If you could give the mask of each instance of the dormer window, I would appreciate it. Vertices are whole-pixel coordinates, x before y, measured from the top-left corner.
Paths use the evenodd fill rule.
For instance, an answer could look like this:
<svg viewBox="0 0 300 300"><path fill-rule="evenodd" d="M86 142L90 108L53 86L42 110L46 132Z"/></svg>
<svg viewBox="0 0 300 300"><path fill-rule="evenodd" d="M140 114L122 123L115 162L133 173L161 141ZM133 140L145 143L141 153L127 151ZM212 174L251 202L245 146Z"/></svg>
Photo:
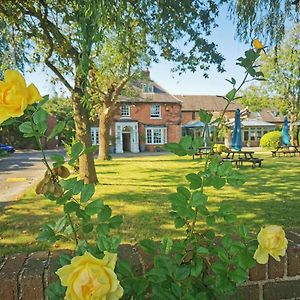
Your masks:
<svg viewBox="0 0 300 300"><path fill-rule="evenodd" d="M154 104L156 105L151 105L151 109L150 116L152 118L160 118L161 114L160 113L160 105Z"/></svg>
<svg viewBox="0 0 300 300"><path fill-rule="evenodd" d="M146 93L153 93L154 91L154 86L149 84L143 84L143 92Z"/></svg>
<svg viewBox="0 0 300 300"><path fill-rule="evenodd" d="M126 118L130 117L130 105L124 104L122 105L121 106L121 117L128 117Z"/></svg>
<svg viewBox="0 0 300 300"><path fill-rule="evenodd" d="M271 111L271 115L276 118L277 116L278 118L280 113L277 111Z"/></svg>

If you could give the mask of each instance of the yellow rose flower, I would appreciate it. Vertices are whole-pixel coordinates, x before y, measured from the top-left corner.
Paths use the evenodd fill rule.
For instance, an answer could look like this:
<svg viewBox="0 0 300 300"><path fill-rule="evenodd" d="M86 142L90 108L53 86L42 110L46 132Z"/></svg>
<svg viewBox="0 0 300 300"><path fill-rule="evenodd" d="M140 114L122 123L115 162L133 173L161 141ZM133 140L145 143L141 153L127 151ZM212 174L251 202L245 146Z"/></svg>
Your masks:
<svg viewBox="0 0 300 300"><path fill-rule="evenodd" d="M255 38L252 43L254 48L258 50L260 50L264 48L264 47L260 40L256 38Z"/></svg>
<svg viewBox="0 0 300 300"><path fill-rule="evenodd" d="M123 294L123 289L120 284L114 271L117 258L117 254L112 254L105 251L105 256L101 259L96 258L86 251L83 256L79 256L75 257L71 260L71 264L61 267L56 273L59 277L63 286L67 286L66 294L64 299L69 300L117 300L121 298Z"/></svg>
<svg viewBox="0 0 300 300"><path fill-rule="evenodd" d="M288 242L285 236L285 233L281 226L271 225L261 229L258 235L257 239L259 243L258 247L254 255L254 259L260 264L267 264L270 254L276 261L280 261L280 256L284 256L286 251Z"/></svg>
<svg viewBox="0 0 300 300"><path fill-rule="evenodd" d="M23 115L24 111L28 105L32 104L42 99L41 95L37 89L34 84L30 84L27 88L25 80L21 74L16 70L6 70L4 73L4 81L0 81L0 124L11 117L18 117Z"/></svg>

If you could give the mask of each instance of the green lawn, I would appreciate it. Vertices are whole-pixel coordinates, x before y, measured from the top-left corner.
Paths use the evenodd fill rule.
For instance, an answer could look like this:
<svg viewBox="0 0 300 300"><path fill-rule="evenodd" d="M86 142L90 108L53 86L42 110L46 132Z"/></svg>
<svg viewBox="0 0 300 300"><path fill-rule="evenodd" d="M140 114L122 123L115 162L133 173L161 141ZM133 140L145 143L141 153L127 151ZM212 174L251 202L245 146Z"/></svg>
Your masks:
<svg viewBox="0 0 300 300"><path fill-rule="evenodd" d="M153 238L158 239L164 236L178 237L182 236L182 232L174 230L172 220L169 216L170 204L168 200L168 194L174 192L178 184L187 185L185 174L202 169L204 163L188 158L179 158L174 155L163 155L159 156L128 158L121 158L106 162L96 163L100 183L97 188L95 196L101 199L112 207L114 214L124 214L124 224L122 228L124 242L134 243L138 240L146 238ZM253 169L249 166L242 167L240 172L247 175L248 179L245 185L238 189L226 185L222 190L208 189L210 209L215 209L220 201L226 200L230 202L234 211L239 217L239 221L251 226L252 230L257 230L263 224L278 224L287 227L300 227L300 157L284 158L272 158L270 153L259 153L260 157L264 158L263 167ZM0 219L0 254L46 249L48 245L36 242L36 236L42 223L57 219L62 213L61 209L56 207L52 202L35 195L33 191L29 191L23 198L10 207L1 212ZM66 248L68 244L58 244L57 247Z"/></svg>

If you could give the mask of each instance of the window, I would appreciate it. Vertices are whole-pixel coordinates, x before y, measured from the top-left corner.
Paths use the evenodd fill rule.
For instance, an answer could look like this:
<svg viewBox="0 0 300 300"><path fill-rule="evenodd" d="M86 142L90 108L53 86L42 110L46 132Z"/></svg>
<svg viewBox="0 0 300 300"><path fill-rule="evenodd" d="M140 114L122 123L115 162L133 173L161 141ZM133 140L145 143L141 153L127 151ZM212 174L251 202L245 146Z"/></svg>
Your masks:
<svg viewBox="0 0 300 300"><path fill-rule="evenodd" d="M255 128L250 128L250 139L251 141L255 141Z"/></svg>
<svg viewBox="0 0 300 300"><path fill-rule="evenodd" d="M92 144L95 145L99 145L99 128L97 127L92 127L91 130L91 136Z"/></svg>
<svg viewBox="0 0 300 300"><path fill-rule="evenodd" d="M244 141L248 141L249 139L249 131L244 131Z"/></svg>
<svg viewBox="0 0 300 300"><path fill-rule="evenodd" d="M262 133L261 129L257 129L257 138L260 139L262 135Z"/></svg>
<svg viewBox="0 0 300 300"><path fill-rule="evenodd" d="M130 117L130 105L121 105L121 117Z"/></svg>
<svg viewBox="0 0 300 300"><path fill-rule="evenodd" d="M146 144L163 144L167 143L167 128L146 128Z"/></svg>
<svg viewBox="0 0 300 300"><path fill-rule="evenodd" d="M153 93L154 91L154 86L152 85L147 84L143 84L143 92L146 93Z"/></svg>
<svg viewBox="0 0 300 300"><path fill-rule="evenodd" d="M160 105L151 105L151 112L150 114L151 118L160 118Z"/></svg>
<svg viewBox="0 0 300 300"><path fill-rule="evenodd" d="M192 112L192 120L195 120L195 112Z"/></svg>

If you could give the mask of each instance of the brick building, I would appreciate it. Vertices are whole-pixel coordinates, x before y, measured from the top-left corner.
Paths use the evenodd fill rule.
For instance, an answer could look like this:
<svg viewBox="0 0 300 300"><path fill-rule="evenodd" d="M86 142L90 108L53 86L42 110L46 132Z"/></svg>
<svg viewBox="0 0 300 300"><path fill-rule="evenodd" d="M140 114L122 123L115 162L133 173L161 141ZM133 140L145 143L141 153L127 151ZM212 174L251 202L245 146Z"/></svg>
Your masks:
<svg viewBox="0 0 300 300"><path fill-rule="evenodd" d="M178 142L181 136L181 110L182 102L174 96L170 94L156 83L150 79L145 83L140 85L141 92L138 97L120 97L119 112L115 114L110 132L111 140L111 150L116 153L131 152L136 153L142 151L158 151L163 148L164 144L171 142ZM93 144L99 144L98 127L92 127L91 132Z"/></svg>
<svg viewBox="0 0 300 300"><path fill-rule="evenodd" d="M132 97L120 97L119 108L114 116L112 126L110 130L111 141L110 142L110 151L116 153L131 152L136 153L142 151L158 151L163 148L164 144L179 141L182 135L187 134L191 134L194 136L201 135L201 124L198 112L201 109L211 112L214 119L221 115L227 104L226 100L223 96L211 95L172 95L151 79L148 71L147 75L148 81L136 83L139 91L138 96ZM283 116L275 110L265 109L261 112L251 112L240 103L231 103L226 110L225 116L228 121L233 121L236 109L238 108L245 111L242 122L242 137L244 146L258 146L261 136L269 131L275 130L283 121ZM98 123L91 128L92 141L94 145L99 143Z"/></svg>

